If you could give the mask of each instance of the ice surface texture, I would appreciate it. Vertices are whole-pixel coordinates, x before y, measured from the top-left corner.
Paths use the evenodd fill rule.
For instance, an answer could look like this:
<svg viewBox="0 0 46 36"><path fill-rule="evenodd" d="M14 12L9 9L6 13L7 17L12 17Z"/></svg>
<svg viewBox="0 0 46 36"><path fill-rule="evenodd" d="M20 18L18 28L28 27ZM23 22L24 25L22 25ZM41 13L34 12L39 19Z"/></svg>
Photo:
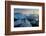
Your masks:
<svg viewBox="0 0 46 36"><path fill-rule="evenodd" d="M15 13L14 16L14 27L34 27L39 26L39 16L36 14L30 14L27 16L24 14L19 13Z"/></svg>

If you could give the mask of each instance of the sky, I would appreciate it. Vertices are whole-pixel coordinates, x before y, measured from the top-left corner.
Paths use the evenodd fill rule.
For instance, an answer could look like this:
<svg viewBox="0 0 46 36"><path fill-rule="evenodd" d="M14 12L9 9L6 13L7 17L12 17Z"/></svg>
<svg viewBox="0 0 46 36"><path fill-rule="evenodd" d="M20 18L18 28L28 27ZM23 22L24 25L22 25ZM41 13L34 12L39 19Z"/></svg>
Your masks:
<svg viewBox="0 0 46 36"><path fill-rule="evenodd" d="M18 13L27 14L39 14L39 9L28 9L18 8L14 8L14 13Z"/></svg>

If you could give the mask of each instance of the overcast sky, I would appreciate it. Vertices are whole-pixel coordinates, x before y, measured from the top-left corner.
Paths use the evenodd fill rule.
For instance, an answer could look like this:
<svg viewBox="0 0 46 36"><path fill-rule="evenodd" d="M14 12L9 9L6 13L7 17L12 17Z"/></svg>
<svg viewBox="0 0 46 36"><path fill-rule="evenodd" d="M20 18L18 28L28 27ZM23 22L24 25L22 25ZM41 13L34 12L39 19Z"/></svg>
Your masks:
<svg viewBox="0 0 46 36"><path fill-rule="evenodd" d="M27 14L39 14L39 9L26 9L14 8L14 13L18 13Z"/></svg>

